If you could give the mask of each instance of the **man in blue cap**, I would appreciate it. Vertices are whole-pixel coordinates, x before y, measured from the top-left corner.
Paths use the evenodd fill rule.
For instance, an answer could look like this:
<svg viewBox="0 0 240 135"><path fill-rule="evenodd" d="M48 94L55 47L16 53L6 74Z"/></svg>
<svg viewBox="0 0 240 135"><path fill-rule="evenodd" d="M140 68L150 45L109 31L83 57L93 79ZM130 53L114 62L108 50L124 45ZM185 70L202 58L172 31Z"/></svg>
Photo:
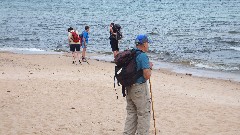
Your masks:
<svg viewBox="0 0 240 135"><path fill-rule="evenodd" d="M151 113L150 115L151 107L151 103L149 91L148 86L146 81L151 78L151 70L153 65L149 60L149 59L145 52L147 52L149 47L148 43L150 42L148 37L145 35L138 35L135 40L136 48L138 50L137 53L141 53L136 57L137 66L137 70L143 70L143 75L135 81L137 82L131 86L126 88L127 90L126 101L127 99L127 104L126 111L127 109L127 114L124 131L123 135L133 135L137 132L138 135L148 135L149 133L150 123L150 119Z"/></svg>

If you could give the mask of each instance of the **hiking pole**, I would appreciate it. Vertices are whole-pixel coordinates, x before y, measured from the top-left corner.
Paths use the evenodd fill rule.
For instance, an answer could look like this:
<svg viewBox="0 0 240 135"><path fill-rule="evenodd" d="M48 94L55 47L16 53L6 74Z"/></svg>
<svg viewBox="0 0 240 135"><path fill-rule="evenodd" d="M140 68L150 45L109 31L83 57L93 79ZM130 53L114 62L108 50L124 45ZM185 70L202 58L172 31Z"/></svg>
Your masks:
<svg viewBox="0 0 240 135"><path fill-rule="evenodd" d="M86 58L82 56L82 61L87 63L89 66L90 64ZM84 58L85 61L83 61Z"/></svg>
<svg viewBox="0 0 240 135"><path fill-rule="evenodd" d="M86 61L89 65L90 65L88 61Z"/></svg>
<svg viewBox="0 0 240 135"><path fill-rule="evenodd" d="M90 65L87 59L85 59L88 64L89 65Z"/></svg>
<svg viewBox="0 0 240 135"><path fill-rule="evenodd" d="M90 65L87 59L85 59L85 62L89 65Z"/></svg>
<svg viewBox="0 0 240 135"><path fill-rule="evenodd" d="M116 93L117 98L118 100L118 97L116 89L116 76L114 76L114 89Z"/></svg>
<svg viewBox="0 0 240 135"><path fill-rule="evenodd" d="M152 88L151 84L151 80L149 78L150 89L151 99L152 103L152 107L153 115L154 125L155 135L156 135L156 124L154 111L153 100Z"/></svg>

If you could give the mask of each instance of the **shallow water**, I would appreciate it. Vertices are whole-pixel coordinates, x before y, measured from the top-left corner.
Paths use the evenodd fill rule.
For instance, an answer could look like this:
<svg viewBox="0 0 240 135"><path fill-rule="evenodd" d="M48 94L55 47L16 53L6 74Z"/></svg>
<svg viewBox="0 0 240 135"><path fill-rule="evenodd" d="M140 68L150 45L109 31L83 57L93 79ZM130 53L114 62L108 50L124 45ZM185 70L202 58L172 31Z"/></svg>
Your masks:
<svg viewBox="0 0 240 135"><path fill-rule="evenodd" d="M107 54L111 53L108 36L109 36L108 26L112 22L121 24L124 37L120 44L121 50L134 46L134 39L137 34L146 33L152 38L153 42L150 46L150 59L158 62L177 63L188 67L200 69L208 69L216 71L227 72L240 73L240 0L219 0L215 1L209 0L201 0L197 1L191 0L141 0L137 1L125 0L121 1L111 0L94 0L90 1L86 0L81 1L77 0L16 0L12 1L4 0L0 0L0 49L5 50L12 48L34 48L49 51L68 51L67 42L67 27L72 26L82 32L85 25L90 25L90 38L88 51L94 53Z"/></svg>

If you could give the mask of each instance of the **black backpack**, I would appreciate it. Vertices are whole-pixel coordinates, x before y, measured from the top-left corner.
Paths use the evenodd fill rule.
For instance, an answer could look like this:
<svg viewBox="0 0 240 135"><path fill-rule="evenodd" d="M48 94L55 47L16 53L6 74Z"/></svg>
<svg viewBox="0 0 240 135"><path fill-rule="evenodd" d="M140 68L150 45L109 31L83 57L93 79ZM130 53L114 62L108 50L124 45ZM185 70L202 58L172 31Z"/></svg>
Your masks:
<svg viewBox="0 0 240 135"><path fill-rule="evenodd" d="M118 86L120 83L122 86L122 92L124 98L125 96L125 88L134 84L138 78L142 76L143 74L143 70L141 70L137 71L137 67L136 58L142 51L134 49L130 50L126 50L117 54L114 60L116 65L115 68L115 75L114 79L116 78L118 82Z"/></svg>
<svg viewBox="0 0 240 135"><path fill-rule="evenodd" d="M123 35L122 37L121 26L118 24L114 24L113 29L113 31L117 33L116 40L118 40L122 39Z"/></svg>

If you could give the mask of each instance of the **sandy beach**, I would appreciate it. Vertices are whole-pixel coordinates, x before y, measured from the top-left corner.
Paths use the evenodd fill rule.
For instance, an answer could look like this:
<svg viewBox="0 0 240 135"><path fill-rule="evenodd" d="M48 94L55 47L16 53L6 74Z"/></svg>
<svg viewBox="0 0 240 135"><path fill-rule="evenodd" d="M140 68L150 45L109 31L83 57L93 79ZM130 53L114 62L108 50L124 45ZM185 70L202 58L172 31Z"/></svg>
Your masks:
<svg viewBox="0 0 240 135"><path fill-rule="evenodd" d="M124 123L126 115L126 102L121 93L121 87L117 87L117 95L113 87L114 63L93 60L89 60L90 65L83 63L80 65L71 64L71 54L56 55L36 54L17 54L6 52L0 52L0 135L31 135L35 134L40 135L121 135L123 131ZM153 70L152 75L151 82L153 94L154 108L156 121L157 135L240 135L240 82L207 78L201 78L183 74L179 74L163 70ZM150 135L154 135L154 131L153 120L151 119Z"/></svg>

